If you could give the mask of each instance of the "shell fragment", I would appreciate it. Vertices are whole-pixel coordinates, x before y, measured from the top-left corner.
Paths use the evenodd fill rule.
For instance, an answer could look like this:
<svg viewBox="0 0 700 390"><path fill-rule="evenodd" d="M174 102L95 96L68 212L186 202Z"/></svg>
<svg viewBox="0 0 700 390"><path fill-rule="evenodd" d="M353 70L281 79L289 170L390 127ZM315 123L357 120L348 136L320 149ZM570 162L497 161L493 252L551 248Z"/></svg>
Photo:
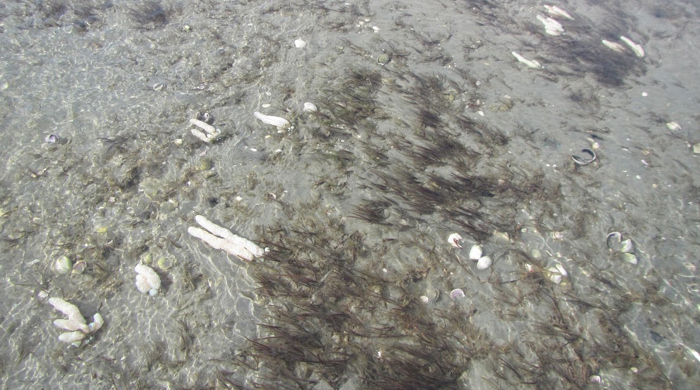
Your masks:
<svg viewBox="0 0 700 390"><path fill-rule="evenodd" d="M318 110L317 106L314 104L310 102L305 102L303 107L303 111L306 112L317 112Z"/></svg>
<svg viewBox="0 0 700 390"><path fill-rule="evenodd" d="M450 292L450 297L453 299L457 299L465 297L465 294L462 289L455 289Z"/></svg>
<svg viewBox="0 0 700 390"><path fill-rule="evenodd" d="M606 238L606 243L609 249L615 256L620 258L626 262L635 265L638 263L638 259L634 252L635 251L634 242L630 239L623 239L621 232L611 232Z"/></svg>
<svg viewBox="0 0 700 390"><path fill-rule="evenodd" d="M634 265L638 264L638 260L636 255L632 253L622 253L621 256L624 261L633 265Z"/></svg>
<svg viewBox="0 0 700 390"><path fill-rule="evenodd" d="M674 121L666 123L666 126L669 130L674 131L681 130L682 128L677 122Z"/></svg>
<svg viewBox="0 0 700 390"><path fill-rule="evenodd" d="M453 247L456 248L462 248L461 244L460 244L463 239L458 233L454 233L448 236L447 242Z"/></svg>
<svg viewBox="0 0 700 390"><path fill-rule="evenodd" d="M470 260L474 260L475 261L479 260L482 256L483 252L482 246L474 244L471 248L469 255Z"/></svg>
<svg viewBox="0 0 700 390"><path fill-rule="evenodd" d="M564 277L568 276L568 272L564 268L562 265L557 263L555 266L548 267L545 271L550 281L556 284L560 284Z"/></svg>
<svg viewBox="0 0 700 390"><path fill-rule="evenodd" d="M485 270L491 266L492 262L491 258L488 256L484 256L480 258L479 258L477 262L477 269L481 270Z"/></svg>
<svg viewBox="0 0 700 390"><path fill-rule="evenodd" d="M591 157L587 158L583 158L575 155L572 158L575 164L580 165L587 165L595 161L597 157L595 153L592 150L588 149L583 149L580 151L587 154Z"/></svg>

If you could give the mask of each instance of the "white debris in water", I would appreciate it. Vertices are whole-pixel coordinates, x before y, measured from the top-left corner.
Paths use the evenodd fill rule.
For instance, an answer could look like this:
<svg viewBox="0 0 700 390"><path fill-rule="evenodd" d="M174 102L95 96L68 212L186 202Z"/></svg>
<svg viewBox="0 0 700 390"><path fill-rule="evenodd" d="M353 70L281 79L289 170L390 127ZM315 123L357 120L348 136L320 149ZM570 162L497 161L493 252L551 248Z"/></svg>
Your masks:
<svg viewBox="0 0 700 390"><path fill-rule="evenodd" d="M603 45L617 52L623 52L625 51L625 47L619 43L613 42L606 40L602 40Z"/></svg>
<svg viewBox="0 0 700 390"><path fill-rule="evenodd" d="M290 126L290 122L285 119L285 118L274 116L265 115L259 112L254 112L254 116L261 121L266 124L272 125L277 127L278 129L282 129L286 128Z"/></svg>
<svg viewBox="0 0 700 390"><path fill-rule="evenodd" d="M462 240L462 236L457 233L453 233L448 236L447 242L453 247L456 248L462 248L461 244L460 243Z"/></svg>
<svg viewBox="0 0 700 390"><path fill-rule="evenodd" d="M514 51L513 50L512 54L519 62L523 63L529 67L535 69L540 69L543 67L542 66L538 61L534 60L529 60L525 58L518 53Z"/></svg>
<svg viewBox="0 0 700 390"><path fill-rule="evenodd" d="M151 267L141 264L137 264L134 269L137 273L135 283L138 290L143 293L148 293L152 296L157 294L161 285L161 281L160 277Z"/></svg>
<svg viewBox="0 0 700 390"><path fill-rule="evenodd" d="M561 8L557 6L554 6L544 5L544 7L549 15L553 17L557 17L558 16L563 17L570 20L574 20L574 18L567 12Z"/></svg>
<svg viewBox="0 0 700 390"><path fill-rule="evenodd" d="M69 319L60 319L53 322L54 326L66 331L59 336L59 340L63 342L69 343L77 347L81 345L86 336L95 332L101 328L104 323L102 316L98 313L93 316L94 322L87 324L78 307L69 302L59 298L49 298L49 303L57 310L64 314Z"/></svg>
<svg viewBox="0 0 700 390"><path fill-rule="evenodd" d="M537 19L541 21L545 28L545 32L549 35L556 36L561 36L564 32L564 28L559 22L552 18L547 18L541 15L537 15Z"/></svg>
<svg viewBox="0 0 700 390"><path fill-rule="evenodd" d="M484 256L480 258L479 258L477 262L477 269L481 270L485 270L491 266L492 262L491 258L488 256Z"/></svg>
<svg viewBox="0 0 700 390"><path fill-rule="evenodd" d="M213 142L218 138L221 133L221 131L213 126L203 121L194 118L190 119L190 123L203 130L203 132L199 130L195 129L191 129L191 133L196 137L204 142L209 143Z"/></svg>
<svg viewBox="0 0 700 390"><path fill-rule="evenodd" d="M264 250L254 243L242 237L236 235L227 229L215 224L204 217L199 215L195 217L196 222L206 230L194 227L188 227L188 233L193 236L200 239L215 249L223 250L228 253L236 256L244 260L250 261L257 257L261 257L264 253Z"/></svg>
<svg viewBox="0 0 700 390"><path fill-rule="evenodd" d="M630 39L624 36L621 36L620 39L628 45L631 49L638 57L643 58L645 55L644 48L643 50L642 46L634 42Z"/></svg>
<svg viewBox="0 0 700 390"><path fill-rule="evenodd" d="M305 102L303 107L303 111L306 112L317 112L318 110L317 106L314 104L310 102Z"/></svg>
<svg viewBox="0 0 700 390"><path fill-rule="evenodd" d="M476 244L471 247L469 255L470 260L478 261L482 256L483 252L482 246Z"/></svg>

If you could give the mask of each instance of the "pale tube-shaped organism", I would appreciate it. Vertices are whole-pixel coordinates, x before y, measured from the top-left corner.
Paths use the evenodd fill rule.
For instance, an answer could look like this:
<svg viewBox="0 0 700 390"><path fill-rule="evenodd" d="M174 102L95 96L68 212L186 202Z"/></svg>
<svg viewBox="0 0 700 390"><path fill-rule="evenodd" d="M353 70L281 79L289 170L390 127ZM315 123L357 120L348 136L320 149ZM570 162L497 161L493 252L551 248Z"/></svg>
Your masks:
<svg viewBox="0 0 700 390"><path fill-rule="evenodd" d="M254 116L261 121L266 124L272 125L278 128L283 129L291 126L290 122L285 119L285 118L273 116L265 115L259 112L254 112Z"/></svg>
<svg viewBox="0 0 700 390"><path fill-rule="evenodd" d="M80 311L78 307L60 298L54 298L49 298L49 303L57 310L67 316L69 320L71 320L85 324L86 322Z"/></svg>
<svg viewBox="0 0 700 390"><path fill-rule="evenodd" d="M518 53L513 51L512 54L519 62L523 63L529 67L536 69L538 69L542 68L542 66L538 61L534 60L529 60L525 58Z"/></svg>
<svg viewBox="0 0 700 390"><path fill-rule="evenodd" d="M558 36L564 33L563 26L559 22L552 18L546 18L541 15L537 15L537 19L541 21L545 28L546 33L553 36Z"/></svg>
<svg viewBox="0 0 700 390"><path fill-rule="evenodd" d="M225 228L215 224L202 215L198 215L194 217L196 222L205 229L213 234L244 248L254 256L259 257L264 254L264 250L251 241L244 238L233 233L229 230Z"/></svg>
<svg viewBox="0 0 700 390"><path fill-rule="evenodd" d="M61 329L71 331L63 333L59 336L59 340L63 342L70 343L75 347L79 347L86 335L93 333L100 329L104 323L104 321L99 313L94 314L94 322L87 325L85 319L76 306L60 298L50 298L49 303L56 309L68 317L68 319L60 319L53 322L55 326Z"/></svg>
<svg viewBox="0 0 700 390"><path fill-rule="evenodd" d="M210 143L217 139L221 133L221 131L213 126L207 123L193 118L194 119L190 119L190 123L205 131L203 132L195 129L191 129L191 133L196 137L205 142Z"/></svg>
<svg viewBox="0 0 700 390"><path fill-rule="evenodd" d="M139 291L143 293L148 293L153 296L157 294L161 284L160 276L150 267L142 264L137 264L134 269L137 273L136 278L136 286Z"/></svg>
<svg viewBox="0 0 700 390"><path fill-rule="evenodd" d="M198 238L213 248L221 250L247 261L252 261L255 256L244 247L224 239L211 234L199 228L193 227L188 227L188 233L194 237Z"/></svg>
<svg viewBox="0 0 700 390"><path fill-rule="evenodd" d="M628 45L631 49L638 57L642 58L646 55L645 54L644 50L641 45L637 44L630 39L624 36L621 36L620 39Z"/></svg>
<svg viewBox="0 0 700 390"><path fill-rule="evenodd" d="M623 46L618 43L605 40L602 40L603 45L615 51L620 52L624 52L625 50L624 46Z"/></svg>
<svg viewBox="0 0 700 390"><path fill-rule="evenodd" d="M229 230L215 224L200 215L195 217L195 221L208 231L194 227L188 227L188 233L193 236L200 239L209 245L216 249L223 250L244 260L250 261L257 257L264 255L264 250L254 243L242 237L235 235Z"/></svg>
<svg viewBox="0 0 700 390"><path fill-rule="evenodd" d="M71 343L75 344L78 343L85 338L86 334L80 331L76 331L72 332L69 332L63 333L59 336L59 340L66 343ZM80 345L75 345L78 346Z"/></svg>
<svg viewBox="0 0 700 390"><path fill-rule="evenodd" d="M53 322L54 325L59 328L64 330L75 331L80 331L84 333L89 333L90 331L88 326L83 322L67 319L69 320L63 319L58 319Z"/></svg>
<svg viewBox="0 0 700 390"><path fill-rule="evenodd" d="M93 322L89 324L89 332L92 333L96 332L98 330L104 325L104 321L100 313L96 313L93 317Z"/></svg>
<svg viewBox="0 0 700 390"><path fill-rule="evenodd" d="M574 19L569 13L562 9L557 6L554 6L544 5L544 7L549 14L550 15L554 17L555 16L560 16L571 20L575 20Z"/></svg>

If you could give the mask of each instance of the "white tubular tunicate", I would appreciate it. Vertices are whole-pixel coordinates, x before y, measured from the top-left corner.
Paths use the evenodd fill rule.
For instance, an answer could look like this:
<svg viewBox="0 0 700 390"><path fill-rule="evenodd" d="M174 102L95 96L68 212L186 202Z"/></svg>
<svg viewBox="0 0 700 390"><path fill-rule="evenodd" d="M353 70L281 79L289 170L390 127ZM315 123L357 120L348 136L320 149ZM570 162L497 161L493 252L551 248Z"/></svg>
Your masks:
<svg viewBox="0 0 700 390"><path fill-rule="evenodd" d="M151 267L141 264L137 264L134 269L137 273L136 280L136 286L139 291L143 293L148 293L151 295L156 295L161 285L160 277Z"/></svg>
<svg viewBox="0 0 700 390"><path fill-rule="evenodd" d="M199 228L193 227L188 227L188 233L194 237L198 238L210 246L215 249L221 250L247 261L251 261L255 258L254 254L249 251L245 247L212 234Z"/></svg>
<svg viewBox="0 0 700 390"><path fill-rule="evenodd" d="M49 302L54 308L62 313L67 316L69 320L80 322L85 324L86 322L80 311L78 307L60 298L50 298Z"/></svg>
<svg viewBox="0 0 700 390"><path fill-rule="evenodd" d="M197 215L194 220L206 230L214 235L222 238L232 244L230 248L243 248L243 250L235 249L239 252L248 253L253 256L246 256L246 260L251 260L255 257L261 257L265 251L256 244L249 240L233 233L229 230L225 228L215 224L202 215ZM225 248L217 248L221 250Z"/></svg>
<svg viewBox="0 0 700 390"><path fill-rule="evenodd" d="M63 319L58 319L53 322L54 326L64 330L73 331L80 331L84 333L89 333L89 327L83 322L67 319L69 320Z"/></svg>
<svg viewBox="0 0 700 390"><path fill-rule="evenodd" d="M259 112L254 112L254 116L261 121L266 124L272 125L278 128L283 129L288 127L292 124L284 118L280 117L265 115Z"/></svg>
<svg viewBox="0 0 700 390"><path fill-rule="evenodd" d="M104 321L102 317L99 313L96 313L93 317L93 322L89 324L89 333L93 333L100 329L104 324Z"/></svg>
<svg viewBox="0 0 700 390"><path fill-rule="evenodd" d="M84 339L86 335L86 334L80 331L75 331L73 332L69 332L63 333L59 336L59 340L66 343L77 343Z"/></svg>

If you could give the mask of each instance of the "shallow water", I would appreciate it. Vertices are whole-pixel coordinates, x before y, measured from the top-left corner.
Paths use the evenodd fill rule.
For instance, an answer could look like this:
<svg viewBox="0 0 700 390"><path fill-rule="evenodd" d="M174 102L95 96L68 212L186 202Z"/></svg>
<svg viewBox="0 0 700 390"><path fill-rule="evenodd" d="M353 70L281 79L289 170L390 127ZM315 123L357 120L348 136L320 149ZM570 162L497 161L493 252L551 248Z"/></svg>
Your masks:
<svg viewBox="0 0 700 390"><path fill-rule="evenodd" d="M3 388L478 388L697 388L700 381L698 259L700 217L696 145L698 135L698 8L695 2L558 2L574 19L558 18L566 33L548 36L536 15L546 15L543 3L534 1L388 2L149 2L137 7L123 1L54 1L0 4L0 273L4 276L0 286L0 376ZM186 233L199 214L269 249L267 256L249 263L212 249ZM107 324L78 348L61 343L52 322L60 317L43 296L59 296L77 305L87 319L99 311ZM151 298L136 291L134 265L150 263L164 282L159 294ZM611 231L633 240L637 265L628 264L605 243ZM189 118L207 119L223 133L209 145L191 135ZM618 41L623 35L644 46L644 58L604 47L600 40ZM467 255L475 242L495 261L489 269L479 271ZM52 262L64 254L86 270L61 276L52 270ZM253 111L286 118L294 127L280 130L254 118ZM582 167L571 160L584 149L595 151L596 161ZM533 70L514 59L513 51L544 65ZM568 272L559 285L549 280L557 263ZM455 231L463 237L462 248L452 248L446 238ZM318 113L303 112L304 101L316 103ZM448 297L455 287L466 292L461 300ZM298 37L308 45L295 48Z"/></svg>

